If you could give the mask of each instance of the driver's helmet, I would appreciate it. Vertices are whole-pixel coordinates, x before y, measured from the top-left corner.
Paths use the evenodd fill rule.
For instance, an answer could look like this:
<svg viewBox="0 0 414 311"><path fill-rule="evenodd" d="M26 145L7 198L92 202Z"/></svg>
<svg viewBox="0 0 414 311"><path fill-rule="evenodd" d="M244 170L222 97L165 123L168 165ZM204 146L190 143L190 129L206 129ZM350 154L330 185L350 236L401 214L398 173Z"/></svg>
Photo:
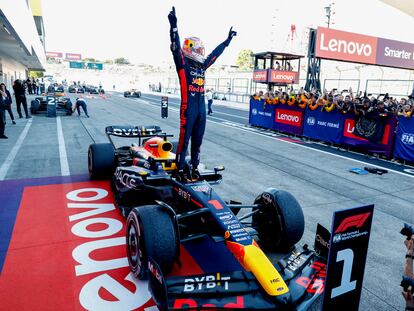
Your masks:
<svg viewBox="0 0 414 311"><path fill-rule="evenodd" d="M184 43L182 49L184 55L189 58L200 63L204 63L204 45L202 41L199 38L195 37L185 38Z"/></svg>

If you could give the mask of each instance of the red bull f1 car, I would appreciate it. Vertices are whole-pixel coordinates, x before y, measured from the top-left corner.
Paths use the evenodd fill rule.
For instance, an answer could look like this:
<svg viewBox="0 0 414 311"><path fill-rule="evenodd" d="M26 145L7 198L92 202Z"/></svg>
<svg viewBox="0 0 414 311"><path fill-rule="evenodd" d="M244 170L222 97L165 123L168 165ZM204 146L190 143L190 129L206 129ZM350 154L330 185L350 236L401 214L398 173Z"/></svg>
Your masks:
<svg viewBox="0 0 414 311"><path fill-rule="evenodd" d="M184 180L175 175L175 144L167 140L172 136L162 132L159 127L108 126L105 131L111 143L90 145L88 155L88 168L92 178L110 178L117 203L126 219L126 231L127 253L131 271L138 279L149 279L149 288L159 310L216 310L220 309L295 310L310 310L320 303L326 275L326 259L318 255L319 251L311 250L308 246L294 247L304 233L304 218L302 210L296 199L288 192L271 188L258 195L253 204L245 205L235 201L224 201L211 186L221 182L223 166L204 171L198 180ZM234 256L238 268L186 276L169 275L174 266L180 266L180 243L197 243L206 238L215 245L221 245L225 251ZM112 136L135 138L138 142L129 146L116 147ZM288 250L283 258L276 261L270 259L266 253L278 249Z"/></svg>

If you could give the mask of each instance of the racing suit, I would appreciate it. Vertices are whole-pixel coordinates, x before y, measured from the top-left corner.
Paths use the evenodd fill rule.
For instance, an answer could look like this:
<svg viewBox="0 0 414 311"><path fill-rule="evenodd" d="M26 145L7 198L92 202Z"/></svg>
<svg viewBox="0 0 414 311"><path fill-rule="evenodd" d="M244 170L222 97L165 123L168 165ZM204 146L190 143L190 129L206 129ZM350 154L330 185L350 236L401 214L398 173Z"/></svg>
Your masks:
<svg viewBox="0 0 414 311"><path fill-rule="evenodd" d="M196 169L199 163L199 155L205 129L206 125L206 112L204 95L205 73L206 69L210 67L222 53L227 46L229 45L231 38L218 45L206 59L202 64L184 56L181 47L177 27L171 26L170 31L171 45L171 49L179 78L181 94L180 121L180 128L179 141L177 149L177 166L178 170L184 169L186 165L185 158L191 136L191 164L193 169Z"/></svg>

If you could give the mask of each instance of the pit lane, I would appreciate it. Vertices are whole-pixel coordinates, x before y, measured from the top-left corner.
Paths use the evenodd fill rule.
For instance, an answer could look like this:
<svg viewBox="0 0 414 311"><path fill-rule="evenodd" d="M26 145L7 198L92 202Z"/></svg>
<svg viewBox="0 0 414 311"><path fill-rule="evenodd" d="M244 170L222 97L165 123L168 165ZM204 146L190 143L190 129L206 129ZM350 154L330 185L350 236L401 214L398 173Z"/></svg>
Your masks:
<svg viewBox="0 0 414 311"><path fill-rule="evenodd" d="M215 114L209 117L200 160L210 168L220 163L226 166L223 183L217 187L217 192L226 199L234 199L249 203L265 188L271 186L292 192L301 204L304 210L306 225L303 242L312 245L317 221L329 229L333 210L375 202L375 211L360 308L362 310L401 310L403 305L399 288L404 254L403 239L399 232L403 222L414 223L412 181L412 176L403 172L401 166L340 151L334 154L326 147L316 148L314 144L263 131L253 130L245 126L248 121L248 112L225 107L213 106ZM87 99L91 118L73 116L60 118L68 168L70 175L82 175L87 173L87 148L91 142L106 142L104 127L112 124L130 124L139 125L160 124L165 131L178 135L178 100L170 100L169 119L160 119L160 99L156 96L145 95L140 99L127 99L114 95L107 99ZM8 180L56 176L62 175L57 120L40 115L33 118L32 124L4 178ZM0 155L0 166L4 163L18 138L26 126L26 119L19 119L16 126L8 124L6 130L9 140L1 142ZM392 170L386 175L356 175L348 172L349 168L365 165L357 161L368 163L375 161Z"/></svg>

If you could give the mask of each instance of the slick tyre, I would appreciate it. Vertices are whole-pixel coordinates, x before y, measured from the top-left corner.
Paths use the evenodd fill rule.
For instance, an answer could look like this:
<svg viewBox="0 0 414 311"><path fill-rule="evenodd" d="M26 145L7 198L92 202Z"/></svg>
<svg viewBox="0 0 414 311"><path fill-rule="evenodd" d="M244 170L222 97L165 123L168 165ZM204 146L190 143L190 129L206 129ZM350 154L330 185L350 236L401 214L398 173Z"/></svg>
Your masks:
<svg viewBox="0 0 414 311"><path fill-rule="evenodd" d="M37 100L33 100L32 99L31 104L30 110L31 114L36 114L39 106L39 101Z"/></svg>
<svg viewBox="0 0 414 311"><path fill-rule="evenodd" d="M126 242L127 248L127 255L130 269L137 278L142 279L147 279L148 275L148 257L151 257L159 265L161 272L165 275L169 273L178 257L179 253L179 242L177 230L172 216L165 208L159 205L144 205L133 209L129 214L127 220Z"/></svg>
<svg viewBox="0 0 414 311"><path fill-rule="evenodd" d="M116 161L115 154L112 144L108 143L100 143L96 144L90 144L88 152L88 166L89 174L91 179L108 179L114 173Z"/></svg>
<svg viewBox="0 0 414 311"><path fill-rule="evenodd" d="M257 230L260 243L264 248L285 250L290 248L298 242L302 238L304 230L304 217L302 209L298 202L291 193L283 190L278 190L274 188L269 188L256 198L255 203L259 205L259 211L252 216L252 224Z"/></svg>

